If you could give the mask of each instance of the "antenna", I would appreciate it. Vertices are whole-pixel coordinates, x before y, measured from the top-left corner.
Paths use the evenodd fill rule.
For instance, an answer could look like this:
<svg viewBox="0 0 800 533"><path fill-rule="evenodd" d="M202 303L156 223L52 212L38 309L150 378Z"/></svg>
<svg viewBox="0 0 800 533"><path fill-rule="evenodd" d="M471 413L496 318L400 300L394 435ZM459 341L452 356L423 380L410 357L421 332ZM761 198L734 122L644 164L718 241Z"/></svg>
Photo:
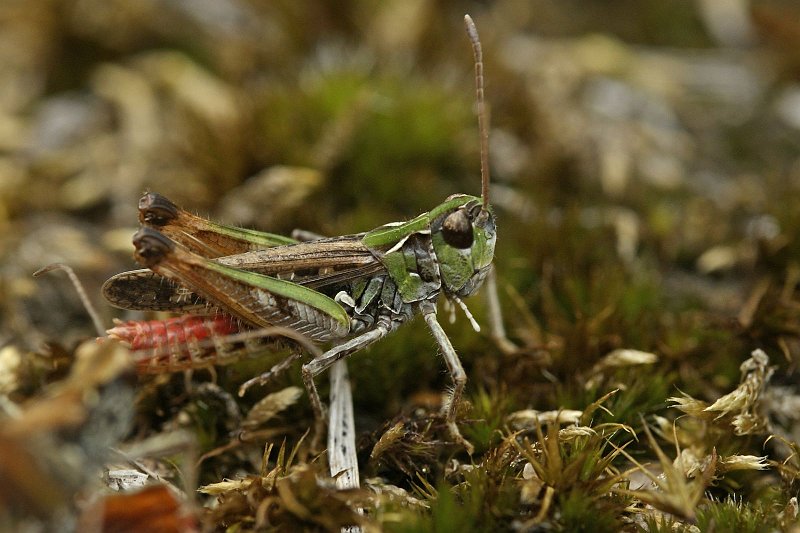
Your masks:
<svg viewBox="0 0 800 533"><path fill-rule="evenodd" d="M490 172L488 156L489 146L489 137L487 113L484 95L484 83L483 68L482 49L479 37L476 27L471 17L467 14L464 18L467 33L472 44L475 67L475 75L476 95L480 140L481 145L480 148L483 210L488 209L489 197Z"/></svg>

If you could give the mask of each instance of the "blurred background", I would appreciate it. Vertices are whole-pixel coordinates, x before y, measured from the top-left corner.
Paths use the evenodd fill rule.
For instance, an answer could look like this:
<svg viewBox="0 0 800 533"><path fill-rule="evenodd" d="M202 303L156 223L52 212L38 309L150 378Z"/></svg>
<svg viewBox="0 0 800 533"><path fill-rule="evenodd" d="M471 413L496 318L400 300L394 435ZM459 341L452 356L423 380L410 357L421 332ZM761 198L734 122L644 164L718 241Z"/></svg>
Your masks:
<svg viewBox="0 0 800 533"><path fill-rule="evenodd" d="M794 2L718 0L667 3L656 1L336 2L5 0L0 12L0 342L34 350L46 341L67 345L92 334L89 320L67 278L54 274L33 280L30 273L57 260L74 267L106 319L124 316L100 302L99 285L112 274L133 267L130 238L137 225L136 203L143 191L158 191L185 207L218 220L279 233L300 227L331 236L363 231L431 209L451 193L479 193L479 161L471 50L463 30L463 13L471 12L482 36L491 119L492 202L500 218L497 260L510 327L517 339L542 356L510 365L553 365L564 376L618 346L656 349L677 360L708 350L739 359L753 340L776 346L792 366L798 351L795 326L762 318L751 290L792 297L797 278L800 169L800 9ZM403 343L431 344L424 334L399 333ZM439 363L431 357L426 365L435 381Z"/></svg>
<svg viewBox="0 0 800 533"><path fill-rule="evenodd" d="M794 383L800 343L797 285L800 280L800 5L792 0L598 1L557 0L328 2L230 0L4 0L0 3L0 345L36 351L47 341L68 348L94 334L90 320L65 276L30 277L40 267L59 260L75 269L104 318L135 318L102 303L98 287L112 274L135 267L130 239L137 226L137 200L144 191L157 191L190 210L224 222L285 234L298 227L327 235L356 233L427 211L455 192L480 194L479 153L471 48L463 30L463 13L472 14L483 41L487 98L491 108L492 203L500 223L496 261L509 336L521 347L517 354L499 354L485 334L475 335L463 319L446 326L467 367L471 392L508 400L501 408L490 401L478 418L516 408L581 408L598 397L600 387L587 390L585 381L599 358L620 347L658 353L657 367L614 377L629 390L614 413L635 423L640 412L657 412L675 389L714 397L739 381L739 365L754 348L763 347L780 369L780 382ZM428 333L417 321L351 362L359 424L372 429L410 402L423 402L449 383ZM467 302L485 325L483 300Z"/></svg>

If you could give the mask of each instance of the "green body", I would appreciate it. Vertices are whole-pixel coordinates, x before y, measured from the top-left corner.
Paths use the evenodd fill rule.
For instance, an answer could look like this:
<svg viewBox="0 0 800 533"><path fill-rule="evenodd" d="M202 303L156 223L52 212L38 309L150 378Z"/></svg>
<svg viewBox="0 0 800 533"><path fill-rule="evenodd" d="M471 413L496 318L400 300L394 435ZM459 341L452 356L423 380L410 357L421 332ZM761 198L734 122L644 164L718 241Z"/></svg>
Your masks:
<svg viewBox="0 0 800 533"><path fill-rule="evenodd" d="M143 230L135 238L137 260L152 270L131 271L111 278L104 287L106 298L118 307L186 312L225 312L257 327L278 325L292 328L317 340L334 340L370 329L382 313L399 323L415 312L414 303L437 300L438 296L465 297L474 293L485 277L493 257L495 238L493 214L482 206L480 197L456 194L432 210L405 222L388 224L362 234L303 242L278 235L217 224L188 214L164 198L151 193L141 200ZM448 219L461 222L456 247Z"/></svg>

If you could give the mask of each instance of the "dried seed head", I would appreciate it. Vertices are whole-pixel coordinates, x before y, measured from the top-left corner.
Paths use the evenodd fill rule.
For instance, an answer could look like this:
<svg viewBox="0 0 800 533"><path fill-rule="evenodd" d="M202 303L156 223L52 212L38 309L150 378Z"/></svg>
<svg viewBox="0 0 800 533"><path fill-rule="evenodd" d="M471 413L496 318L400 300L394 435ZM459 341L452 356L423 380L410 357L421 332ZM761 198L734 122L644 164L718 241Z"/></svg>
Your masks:
<svg viewBox="0 0 800 533"><path fill-rule="evenodd" d="M668 399L674 406L692 416L732 425L735 435L741 435L757 433L768 429L769 421L764 414L761 400L774 370L769 364L769 357L761 350L755 350L749 359L742 363L740 367L742 374L742 379L738 387L729 393L719 398L710 405L684 394L683 397Z"/></svg>
<svg viewBox="0 0 800 533"><path fill-rule="evenodd" d="M242 425L248 429L252 429L260 426L277 415L279 413L295 403L302 395L302 389L295 386L290 386L280 391L269 394L253 406Z"/></svg>
<svg viewBox="0 0 800 533"><path fill-rule="evenodd" d="M577 424L583 414L583 411L571 410L565 410L539 411L531 409L511 413L507 418L512 427L519 429L528 429L551 423L566 424Z"/></svg>
<svg viewBox="0 0 800 533"><path fill-rule="evenodd" d="M593 428L585 426L574 425L560 430L558 434L559 441L571 441L581 437L590 437L596 435L597 433Z"/></svg>
<svg viewBox="0 0 800 533"><path fill-rule="evenodd" d="M767 460L767 456L741 455L732 455L720 459L717 473L717 475L736 470L764 470L768 468Z"/></svg>

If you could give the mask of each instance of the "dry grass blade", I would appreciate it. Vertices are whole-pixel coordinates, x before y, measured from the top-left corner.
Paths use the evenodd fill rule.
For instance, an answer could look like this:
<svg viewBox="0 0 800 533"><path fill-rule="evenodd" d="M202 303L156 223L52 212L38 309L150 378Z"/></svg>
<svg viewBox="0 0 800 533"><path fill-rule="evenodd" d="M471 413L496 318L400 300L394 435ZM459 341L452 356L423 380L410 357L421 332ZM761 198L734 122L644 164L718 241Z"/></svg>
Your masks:
<svg viewBox="0 0 800 533"><path fill-rule="evenodd" d="M98 336L103 336L106 329L100 316L79 279L71 267L63 263L54 263L40 269L33 273L34 278L56 270L64 270L72 283L93 323Z"/></svg>

